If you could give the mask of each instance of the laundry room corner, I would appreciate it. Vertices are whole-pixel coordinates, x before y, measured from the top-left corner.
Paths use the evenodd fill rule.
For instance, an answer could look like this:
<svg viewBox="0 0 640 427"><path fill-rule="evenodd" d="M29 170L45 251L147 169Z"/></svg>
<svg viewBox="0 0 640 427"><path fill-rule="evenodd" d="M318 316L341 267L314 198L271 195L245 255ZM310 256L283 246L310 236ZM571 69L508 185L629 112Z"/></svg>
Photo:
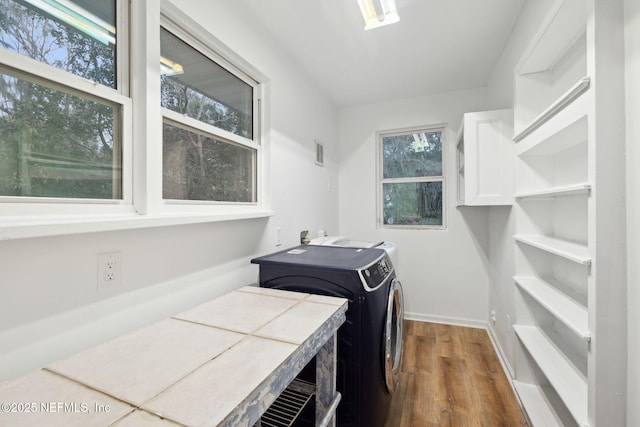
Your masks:
<svg viewBox="0 0 640 427"><path fill-rule="evenodd" d="M390 241L398 246L399 276L405 289L407 318L419 320L486 328L488 316L489 273L487 263L489 243L488 236L488 212L487 208L459 210L455 205L455 138L464 112L485 109L487 90L480 88L351 107L341 109L339 119L340 139L339 196L339 212L340 234L362 240ZM381 227L376 220L377 204L376 133L381 131L442 124L445 128L443 147L445 183L444 197L446 224L442 229L393 228Z"/></svg>

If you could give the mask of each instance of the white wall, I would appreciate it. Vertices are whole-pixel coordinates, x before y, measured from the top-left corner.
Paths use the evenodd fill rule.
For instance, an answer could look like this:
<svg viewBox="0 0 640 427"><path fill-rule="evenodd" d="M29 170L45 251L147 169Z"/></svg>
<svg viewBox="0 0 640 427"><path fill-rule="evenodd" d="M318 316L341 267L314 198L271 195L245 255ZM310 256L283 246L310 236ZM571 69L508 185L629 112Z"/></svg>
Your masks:
<svg viewBox="0 0 640 427"><path fill-rule="evenodd" d="M627 426L633 426L640 425L640 406L636 403L640 402L640 358L640 220L640 171L638 167L640 163L640 91L640 82L638 78L640 74L640 3L636 0L626 0L624 4L625 22L626 102L627 179L627 242L628 326L628 371Z"/></svg>
<svg viewBox="0 0 640 427"><path fill-rule="evenodd" d="M269 38L240 7L239 3L220 0L174 0L176 5L270 78L271 96L272 209L277 213L271 218L134 230L27 239L0 242L0 382L126 331L150 323L238 287L256 282L258 268L248 262L252 257L297 244L300 230L337 229L337 138L338 133L336 109L299 68L270 42ZM97 292L97 253L115 250L122 252L122 286L108 291ZM313 140L317 138L325 144L325 167L315 166ZM276 227L281 227L282 247L275 247ZM327 191L329 182L333 191Z"/></svg>
<svg viewBox="0 0 640 427"><path fill-rule="evenodd" d="M415 319L472 325L483 325L487 318L488 278L487 262L488 234L487 208L455 208L455 138L464 112L485 110L485 89L476 89L346 108L340 111L340 152L339 183L340 189L339 206L340 234L362 240L385 240L397 244L399 257L399 276L404 288L407 317ZM447 123L445 139L447 230L395 230L376 227L376 160L375 131Z"/></svg>
<svg viewBox="0 0 640 427"><path fill-rule="evenodd" d="M489 269L491 280L489 288L489 309L496 311L496 322L489 323L490 331L498 341L500 349L506 359L507 365L511 370L515 362L516 337L509 325L517 320L516 313L516 288L512 280L515 270L515 256L513 236L515 229L514 213L510 207L491 207L489 215L490 230L489 235ZM555 0L537 0L525 2L513 32L494 69L487 89L488 95L487 104L492 109L513 108L514 88L514 68L538 27Z"/></svg>

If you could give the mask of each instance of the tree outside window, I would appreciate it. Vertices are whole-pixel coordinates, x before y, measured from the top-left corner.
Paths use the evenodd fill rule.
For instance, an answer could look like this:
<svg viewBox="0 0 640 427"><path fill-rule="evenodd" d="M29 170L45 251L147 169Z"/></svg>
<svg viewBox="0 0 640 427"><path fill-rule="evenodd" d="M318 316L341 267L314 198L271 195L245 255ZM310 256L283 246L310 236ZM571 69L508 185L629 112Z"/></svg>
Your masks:
<svg viewBox="0 0 640 427"><path fill-rule="evenodd" d="M380 222L383 227L413 227L444 228L443 198L444 190L443 157L443 128L423 128L406 131L379 133L380 155Z"/></svg>
<svg viewBox="0 0 640 427"><path fill-rule="evenodd" d="M227 70L166 29L161 27L161 102L164 117L163 136L163 198L173 200L207 201L241 203L256 203L256 159L257 151L254 146L253 86Z"/></svg>
<svg viewBox="0 0 640 427"><path fill-rule="evenodd" d="M198 212L197 221L219 220L266 214L268 186L260 180L269 170L263 129L268 129L268 78L225 46L172 3L119 0L0 0L0 205L0 221L13 221L26 214L35 224L42 219L53 224L97 215L99 223L113 214L136 218L171 213L171 220L179 224L184 214L191 223ZM147 15L160 13L160 26L154 29L138 25ZM160 103L160 115L153 114L145 105L153 99ZM161 43L138 44L134 38L157 37ZM148 66L151 57L157 58L157 68ZM156 187L161 176L162 192Z"/></svg>
<svg viewBox="0 0 640 427"><path fill-rule="evenodd" d="M119 129L120 109L118 105L48 80L48 76L31 75L0 64L0 196L111 199L122 198L122 159ZM0 48L10 51L110 88L116 88L115 1L105 0L94 6L94 10L88 10L72 2L68 4L73 9L55 9L58 13L36 7L27 2L0 0ZM75 13L74 19L64 19ZM81 19L84 25L76 24ZM87 30L95 27L95 32Z"/></svg>

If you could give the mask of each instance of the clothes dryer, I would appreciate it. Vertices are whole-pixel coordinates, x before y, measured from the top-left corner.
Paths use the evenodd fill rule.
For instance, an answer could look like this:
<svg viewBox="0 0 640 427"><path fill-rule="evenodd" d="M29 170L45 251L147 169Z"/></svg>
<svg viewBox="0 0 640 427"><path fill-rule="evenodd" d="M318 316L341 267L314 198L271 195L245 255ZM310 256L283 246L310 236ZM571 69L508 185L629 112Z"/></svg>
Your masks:
<svg viewBox="0 0 640 427"><path fill-rule="evenodd" d="M264 287L348 298L349 304L345 322L338 331L338 360L337 387L343 396L337 411L337 425L355 427L382 427L386 420L392 395L397 386L402 358L403 325L404 309L401 283L396 279L392 264L386 251L378 248L359 248L307 245L303 245L251 260L260 266L259 275L260 286Z"/></svg>

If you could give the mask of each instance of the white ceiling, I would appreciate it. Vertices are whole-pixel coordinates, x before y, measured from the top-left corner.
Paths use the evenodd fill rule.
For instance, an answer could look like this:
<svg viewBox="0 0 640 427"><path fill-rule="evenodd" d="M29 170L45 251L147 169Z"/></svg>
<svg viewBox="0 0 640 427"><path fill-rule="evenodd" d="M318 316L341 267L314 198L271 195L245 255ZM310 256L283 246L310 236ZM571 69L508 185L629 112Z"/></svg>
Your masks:
<svg viewBox="0 0 640 427"><path fill-rule="evenodd" d="M356 0L239 0L265 27L281 47L299 62L337 105L344 106L485 86L496 62L509 36L525 0L396 0L400 20L397 24L366 31Z"/></svg>

